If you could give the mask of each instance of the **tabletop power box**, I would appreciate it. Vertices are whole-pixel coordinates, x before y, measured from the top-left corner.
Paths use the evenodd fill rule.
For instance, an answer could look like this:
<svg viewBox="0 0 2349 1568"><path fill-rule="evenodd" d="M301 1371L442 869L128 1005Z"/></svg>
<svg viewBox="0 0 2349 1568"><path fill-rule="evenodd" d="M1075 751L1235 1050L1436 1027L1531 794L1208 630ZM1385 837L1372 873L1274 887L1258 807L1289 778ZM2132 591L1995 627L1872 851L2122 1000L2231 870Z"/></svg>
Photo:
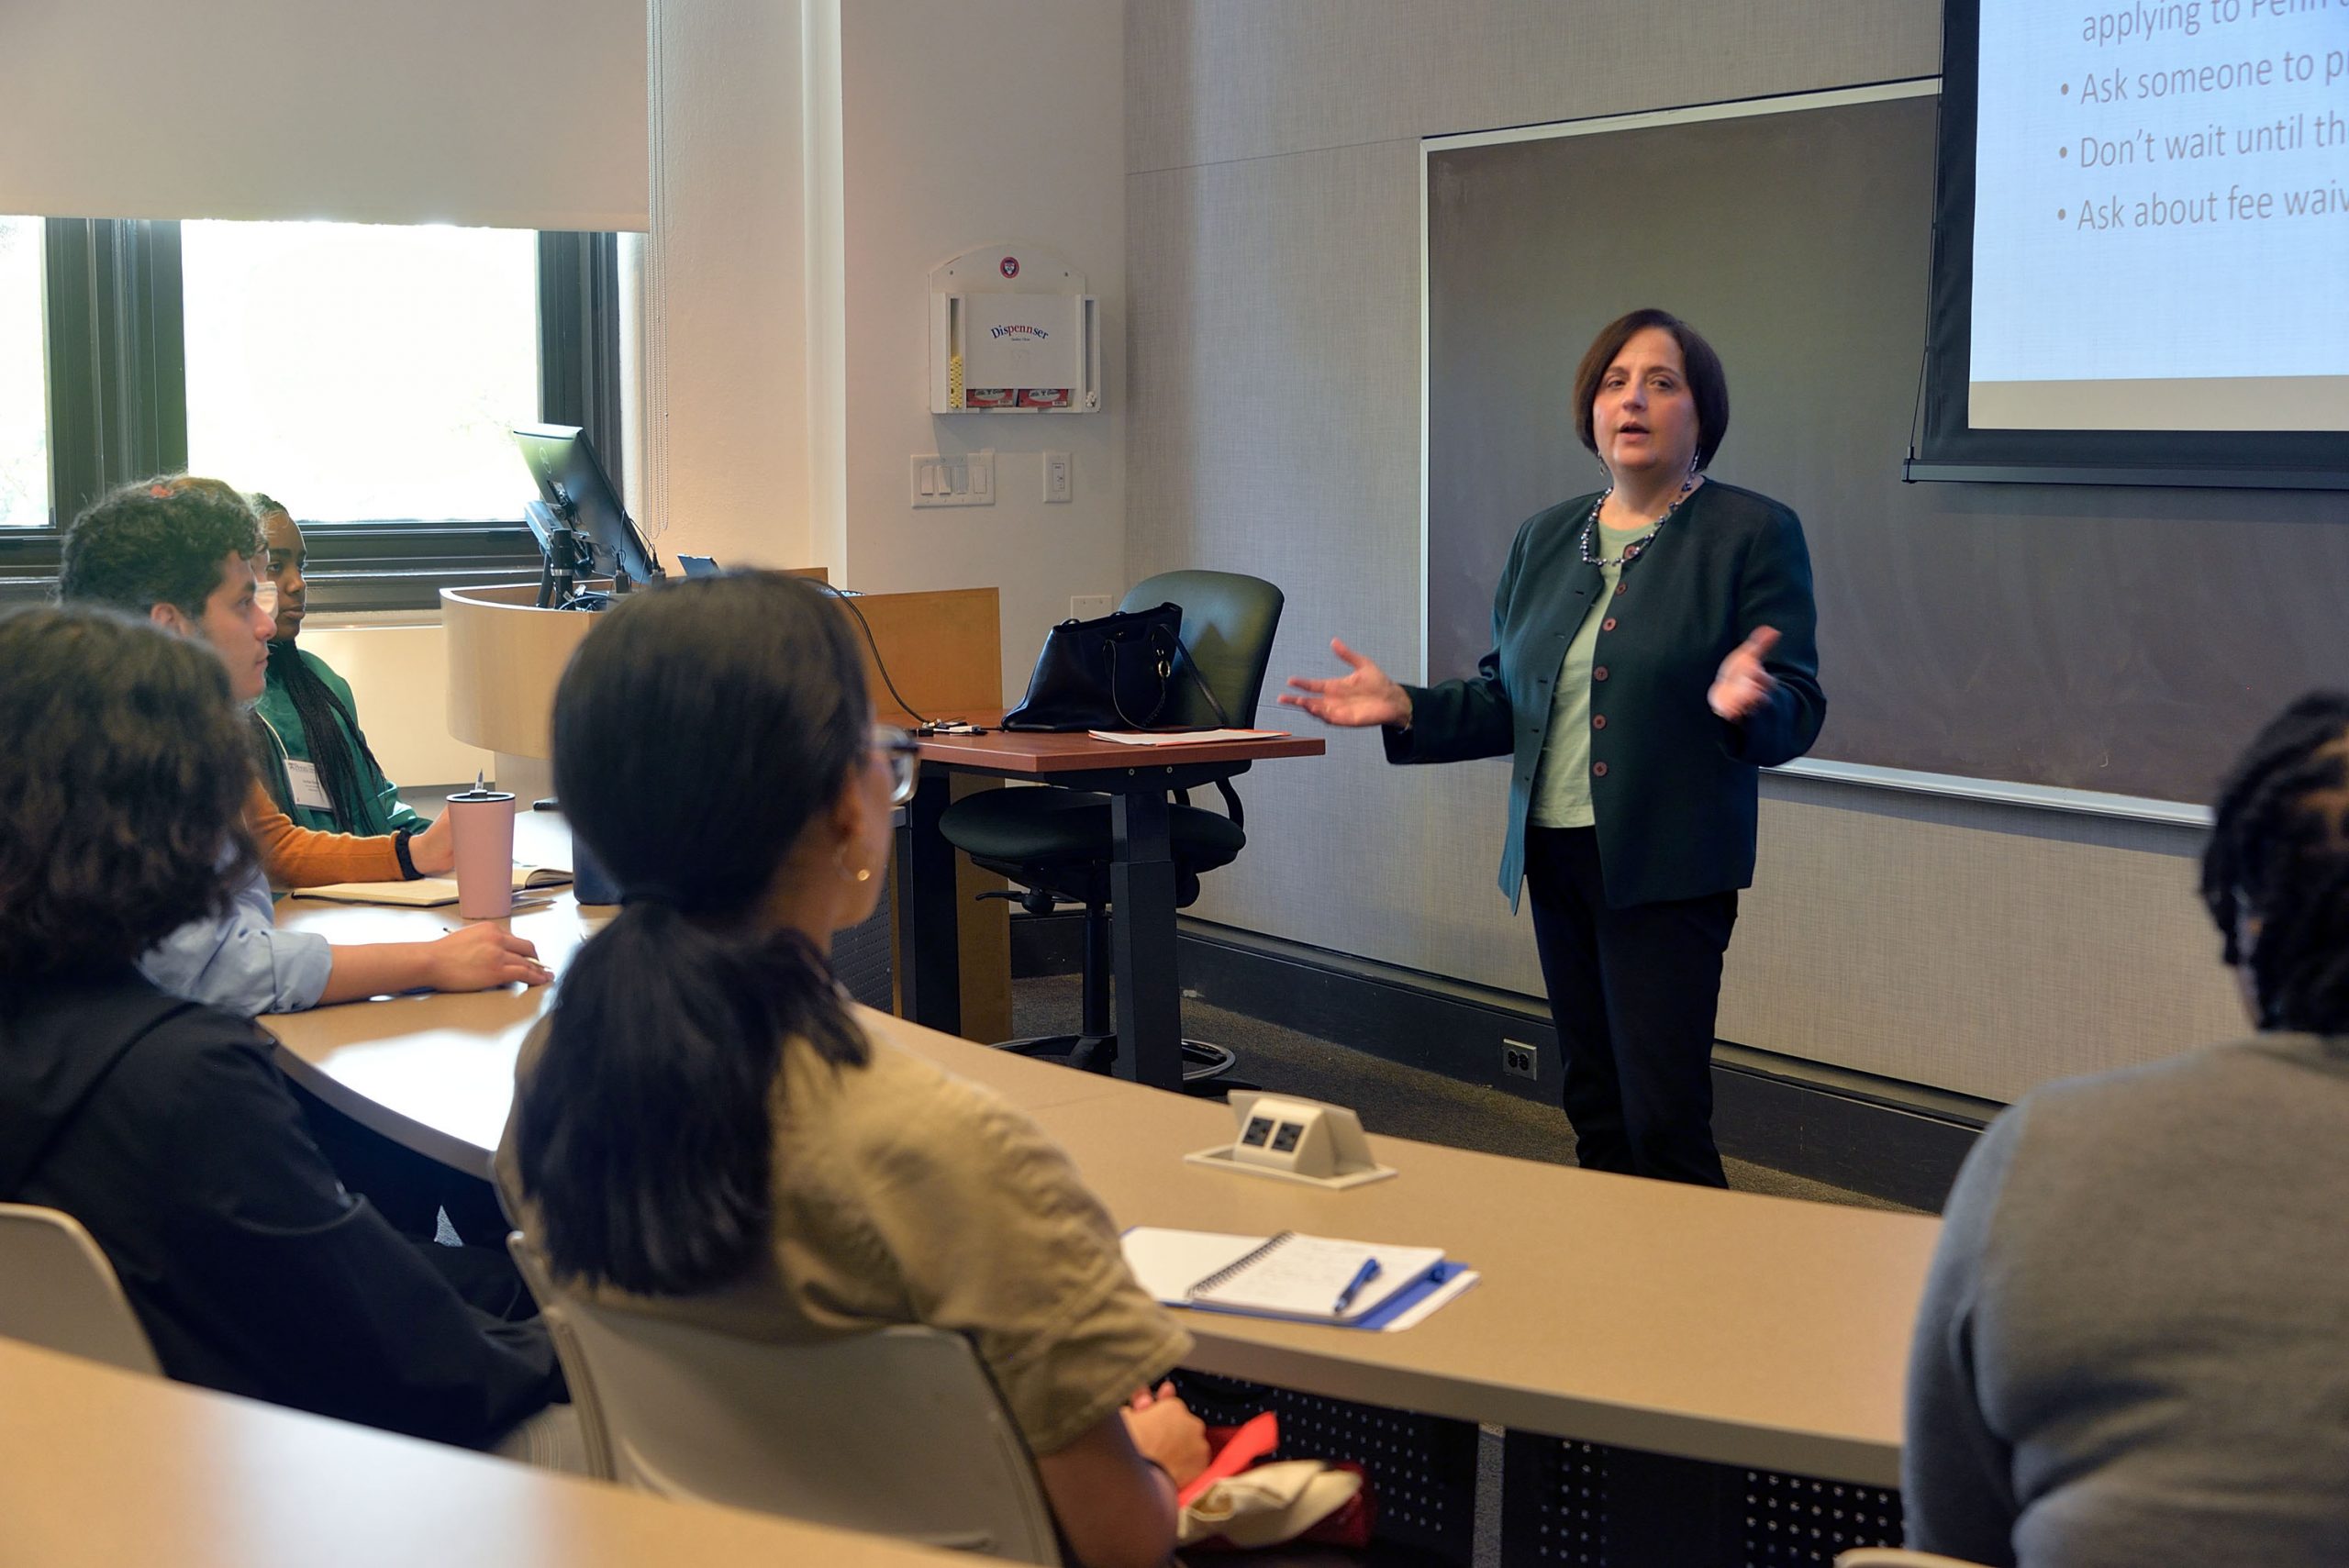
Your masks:
<svg viewBox="0 0 2349 1568"><path fill-rule="evenodd" d="M1349 1108L1307 1099L1250 1091L1234 1091L1229 1097L1237 1123L1234 1141L1185 1155L1188 1162L1330 1188L1347 1188L1394 1176L1397 1169L1379 1164L1373 1159L1356 1114Z"/></svg>

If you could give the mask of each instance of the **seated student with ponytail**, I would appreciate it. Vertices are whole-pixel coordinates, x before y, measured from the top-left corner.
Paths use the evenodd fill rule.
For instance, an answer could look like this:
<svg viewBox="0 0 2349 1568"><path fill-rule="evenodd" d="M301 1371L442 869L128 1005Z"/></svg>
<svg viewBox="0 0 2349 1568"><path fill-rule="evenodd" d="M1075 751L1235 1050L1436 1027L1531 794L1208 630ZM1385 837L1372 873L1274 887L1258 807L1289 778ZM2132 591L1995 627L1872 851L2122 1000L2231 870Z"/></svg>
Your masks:
<svg viewBox="0 0 2349 1568"><path fill-rule="evenodd" d="M907 736L875 728L851 624L818 587L780 574L738 573L685 580L641 594L599 618L561 681L553 717L554 777L574 831L621 885L626 907L577 954L549 1018L523 1046L515 1106L495 1164L509 1209L562 1275L631 1308L790 1340L917 1322L966 1334L1004 1396L1075 1561L1091 1568L1164 1562L1175 1541L1175 1485L1205 1467L1201 1424L1171 1395L1128 1407L1186 1352L1189 1337L1131 1278L1110 1220L1062 1152L1021 1114L907 1048L928 1031L851 1002L830 978L831 935L869 917L883 888L894 804L910 795L914 761Z"/></svg>
<svg viewBox="0 0 2349 1568"><path fill-rule="evenodd" d="M265 532L268 578L275 590L275 623L268 646L266 686L255 711L273 734L276 750L263 780L280 808L305 828L355 835L424 834L433 824L406 805L384 775L360 726L351 687L321 657L295 644L306 614L306 541L288 508L268 495L255 492L249 500Z"/></svg>
<svg viewBox="0 0 2349 1568"><path fill-rule="evenodd" d="M237 883L228 908L173 930L139 960L142 973L167 992L248 1016L411 989L473 990L549 979L529 942L494 924L474 925L431 942L330 946L317 936L276 929L270 886L400 878L413 849L420 869L451 864L446 824L418 838L357 838L313 832L295 826L272 806L255 780L250 746L237 766L260 862ZM61 601L109 605L209 648L226 668L235 701L248 706L261 695L273 615L261 607L254 562L262 545L262 530L240 495L217 480L174 476L139 482L105 495L78 517L64 538L59 591Z"/></svg>
<svg viewBox="0 0 2349 1568"><path fill-rule="evenodd" d="M39 606L0 616L0 1200L58 1207L83 1222L109 1259L165 1373L177 1379L441 1441L486 1447L562 1394L545 1327L504 1318L528 1303L461 1249L408 1241L342 1183L250 1021L163 992L134 962L175 928L220 917L255 852L241 819L250 771L246 728L217 659L202 647L108 608Z"/></svg>
<svg viewBox="0 0 2349 1568"><path fill-rule="evenodd" d="M1949 1199L1912 1350L1902 1486L1910 1547L1984 1563L2119 1568L2157 1563L2349 1563L2349 1252L2338 1244L2349 1191L2349 694L2313 694L2292 705L2258 735L2223 790L2202 864L2201 891L2256 1033L2237 1042L2035 1090L1997 1119L1970 1154Z"/></svg>

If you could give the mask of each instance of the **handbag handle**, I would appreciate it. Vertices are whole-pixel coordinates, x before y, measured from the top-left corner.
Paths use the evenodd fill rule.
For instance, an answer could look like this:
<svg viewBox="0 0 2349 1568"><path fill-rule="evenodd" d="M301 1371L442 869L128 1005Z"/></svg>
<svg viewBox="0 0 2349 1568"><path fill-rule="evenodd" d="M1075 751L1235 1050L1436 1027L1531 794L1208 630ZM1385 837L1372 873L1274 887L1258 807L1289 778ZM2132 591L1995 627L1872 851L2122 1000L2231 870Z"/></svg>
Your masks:
<svg viewBox="0 0 2349 1568"><path fill-rule="evenodd" d="M1145 718L1137 723L1126 711L1119 697L1117 673L1120 641L1110 638L1108 641L1110 671L1108 692L1113 711L1128 729L1137 731L1145 730L1163 708L1166 697L1163 683L1169 672L1163 664L1159 672L1162 684L1158 703ZM1181 645L1178 633L1175 639L1179 650Z"/></svg>
<svg viewBox="0 0 2349 1568"><path fill-rule="evenodd" d="M1197 662L1177 631L1175 635L1176 649L1182 664L1190 675L1193 683L1206 698L1220 728L1233 728L1226 711L1197 669Z"/></svg>
<svg viewBox="0 0 2349 1568"><path fill-rule="evenodd" d="M1232 728L1228 713L1198 671L1196 661L1178 631L1172 634L1178 662L1205 698L1219 728ZM1111 670L1109 688L1112 706L1120 721L1134 730L1146 729L1165 706L1163 690L1157 708L1138 724L1125 710L1118 697L1117 664L1119 643L1113 639L1108 642ZM1163 681L1172 672L1162 665L1160 674Z"/></svg>

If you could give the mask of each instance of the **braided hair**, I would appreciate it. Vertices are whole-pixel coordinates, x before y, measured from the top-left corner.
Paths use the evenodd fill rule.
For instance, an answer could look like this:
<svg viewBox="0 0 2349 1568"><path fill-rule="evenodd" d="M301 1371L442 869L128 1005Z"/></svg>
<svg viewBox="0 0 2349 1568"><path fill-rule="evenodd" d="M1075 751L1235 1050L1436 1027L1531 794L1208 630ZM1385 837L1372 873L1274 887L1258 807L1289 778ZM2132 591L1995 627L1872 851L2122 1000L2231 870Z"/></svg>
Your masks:
<svg viewBox="0 0 2349 1568"><path fill-rule="evenodd" d="M2266 727L2238 762L2217 804L2215 828L2202 862L2201 895L2222 936L2224 960L2232 966L2247 966L2261 1028L2325 1034L2349 1033L2349 694L2318 692L2302 696Z"/></svg>
<svg viewBox="0 0 2349 1568"><path fill-rule="evenodd" d="M267 651L269 679L282 688L294 708L337 832L379 834L387 825L376 817L372 782L381 770L352 712L301 654L293 639L272 639ZM291 520L290 508L265 493L254 491L246 497L256 517L264 521L280 514ZM280 790L275 780L284 776L284 767L263 766L262 774L284 809L291 811L290 781ZM275 745L271 743L269 762L275 763Z"/></svg>
<svg viewBox="0 0 2349 1568"><path fill-rule="evenodd" d="M374 794L370 785L381 768L350 709L305 659L293 640L272 640L267 651L269 678L284 689L299 721L309 755L329 803L336 830L346 833L377 833L384 829L373 817Z"/></svg>

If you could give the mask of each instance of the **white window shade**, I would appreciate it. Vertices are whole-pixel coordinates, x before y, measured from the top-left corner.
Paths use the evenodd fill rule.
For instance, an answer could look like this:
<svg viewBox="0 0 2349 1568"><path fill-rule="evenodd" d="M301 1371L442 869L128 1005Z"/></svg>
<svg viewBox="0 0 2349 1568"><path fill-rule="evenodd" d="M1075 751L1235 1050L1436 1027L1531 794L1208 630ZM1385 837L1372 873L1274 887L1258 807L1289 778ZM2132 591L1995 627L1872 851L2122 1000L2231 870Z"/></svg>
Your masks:
<svg viewBox="0 0 2349 1568"><path fill-rule="evenodd" d="M72 4L0 3L0 211L58 217L153 218L314 218L548 229L642 230L648 226L645 0L79 0Z"/></svg>

